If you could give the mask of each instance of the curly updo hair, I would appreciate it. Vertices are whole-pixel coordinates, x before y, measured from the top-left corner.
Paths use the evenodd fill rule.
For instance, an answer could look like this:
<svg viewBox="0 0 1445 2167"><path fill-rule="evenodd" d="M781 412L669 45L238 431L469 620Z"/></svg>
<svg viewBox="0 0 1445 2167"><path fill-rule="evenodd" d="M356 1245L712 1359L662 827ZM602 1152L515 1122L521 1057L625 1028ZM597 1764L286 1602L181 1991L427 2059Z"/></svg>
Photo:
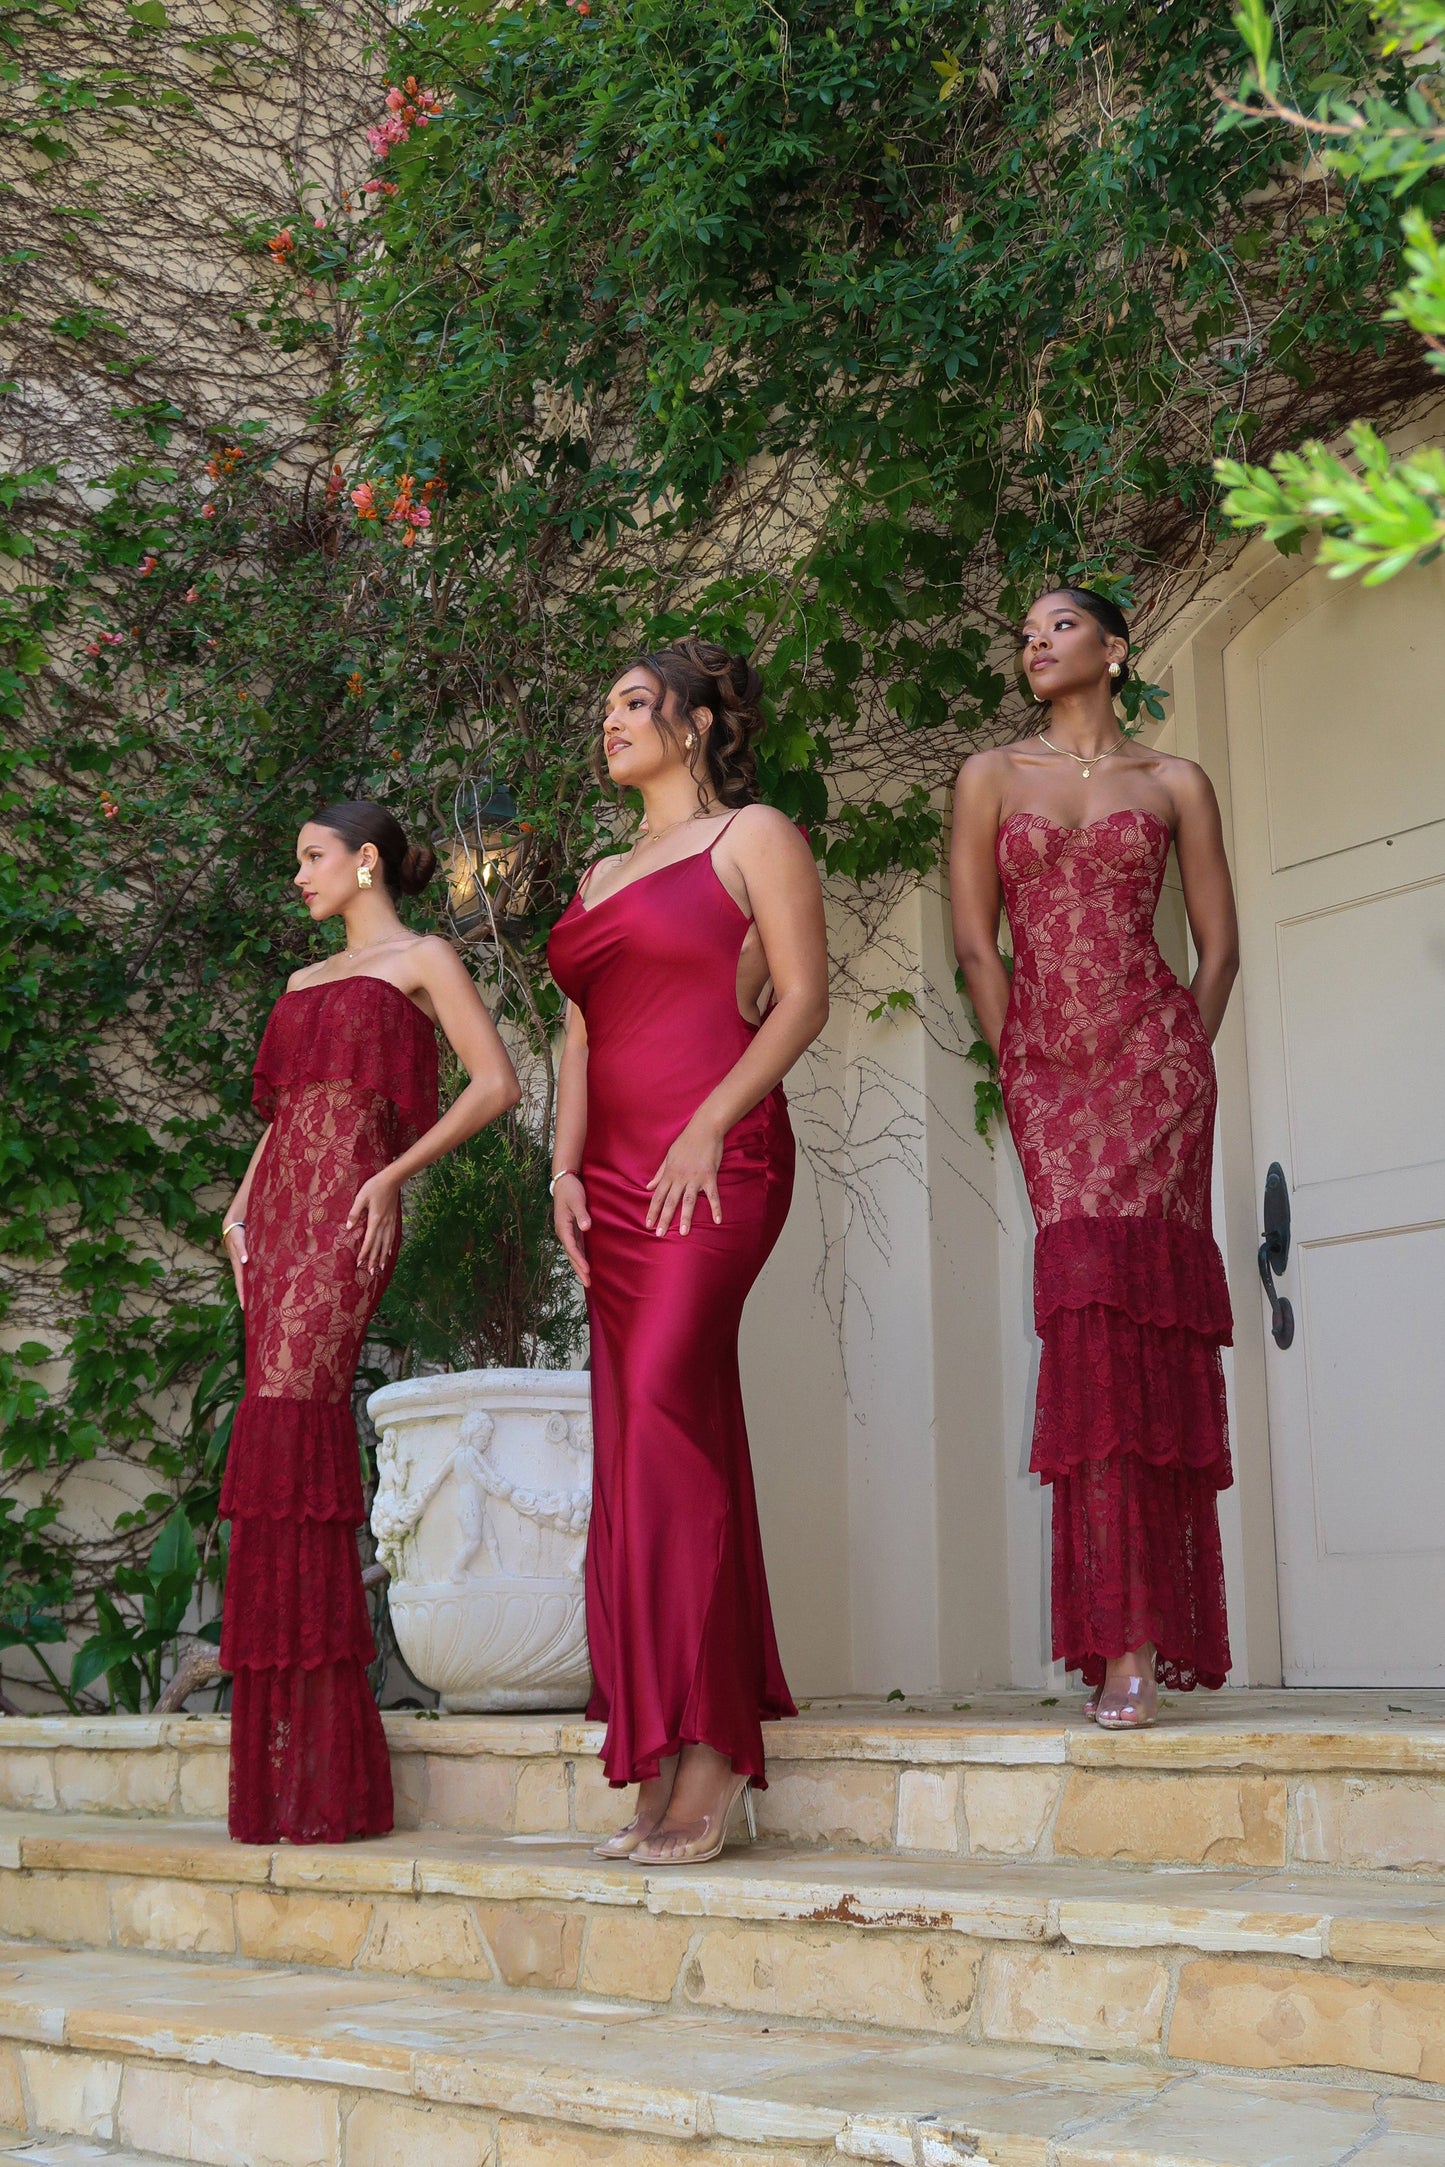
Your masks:
<svg viewBox="0 0 1445 2167"><path fill-rule="evenodd" d="M1081 611L1093 618L1104 637L1117 637L1123 639L1127 648L1132 644L1128 619L1116 603L1093 590L1071 586L1045 588L1044 594L1059 594L1065 596ZM1110 680L1110 690L1117 695L1129 681L1131 674L1130 664L1126 654L1117 676ZM1038 704L1050 704L1045 699Z"/></svg>
<svg viewBox="0 0 1445 2167"><path fill-rule="evenodd" d="M683 717L678 724L667 718L660 699L652 710L655 726L670 742L683 748L697 785L700 804L711 799L730 809L744 806L757 800L757 741L765 725L760 705L763 688L760 673L747 657L731 654L719 644L694 637L638 657L633 667L647 668L674 697ZM696 733L697 743L688 753L683 742L694 714L711 716L710 726Z"/></svg>
<svg viewBox="0 0 1445 2167"><path fill-rule="evenodd" d="M436 853L427 845L409 844L398 820L388 809L370 801L340 801L313 815L314 822L336 833L351 850L357 853L368 842L376 848L387 888L392 898L418 895L427 887L437 868Z"/></svg>

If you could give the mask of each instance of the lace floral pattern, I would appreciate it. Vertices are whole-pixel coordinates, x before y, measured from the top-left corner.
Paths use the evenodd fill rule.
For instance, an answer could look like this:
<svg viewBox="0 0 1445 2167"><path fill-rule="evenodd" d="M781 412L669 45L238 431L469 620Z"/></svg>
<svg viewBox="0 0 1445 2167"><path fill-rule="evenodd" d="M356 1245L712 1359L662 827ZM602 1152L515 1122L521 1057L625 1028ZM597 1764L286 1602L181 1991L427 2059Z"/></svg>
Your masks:
<svg viewBox="0 0 1445 2167"><path fill-rule="evenodd" d="M372 1275L357 1268L362 1229L344 1224L358 1189L436 1119L436 1043L430 1024L404 995L378 979L360 977L282 997L268 1024L256 1065L253 1102L272 1125L248 1201L246 1289L247 1389L234 1425L221 1506L233 1525L220 1659L233 1676L230 1827L242 1842L333 1841L390 1829L392 1810L387 1745L365 1672L374 1654L355 1533L363 1517L363 1491L351 1398L360 1350L394 1260Z"/></svg>
<svg viewBox="0 0 1445 2167"><path fill-rule="evenodd" d="M1160 1679L1179 1689L1223 1683L1229 1660L1216 1496L1231 1480L1221 1353L1232 1332L1228 1292L1210 1221L1210 1172L1216 1089L1211 1049L1192 997L1167 968L1152 929L1170 843L1169 826L1154 813L1129 808L1074 830L1040 814L1014 814L1001 824L997 849L1016 960L999 1064L1006 1109L1039 1229L1035 1255L1035 1320L1043 1341L1031 1468L1053 1487L1053 1653L1097 1683L1108 1657L1153 1641Z"/></svg>

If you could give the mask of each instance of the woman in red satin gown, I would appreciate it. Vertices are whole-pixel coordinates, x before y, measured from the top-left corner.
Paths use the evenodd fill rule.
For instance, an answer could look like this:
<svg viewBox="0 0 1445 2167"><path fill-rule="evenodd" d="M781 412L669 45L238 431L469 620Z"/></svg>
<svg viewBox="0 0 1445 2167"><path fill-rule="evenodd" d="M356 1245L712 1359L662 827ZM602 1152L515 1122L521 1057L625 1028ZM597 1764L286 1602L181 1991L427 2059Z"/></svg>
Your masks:
<svg viewBox="0 0 1445 2167"><path fill-rule="evenodd" d="M511 1105L520 1094L511 1064L466 969L445 940L411 934L397 916L395 897L421 892L436 865L432 851L407 844L398 822L383 808L358 801L331 807L300 830L296 883L314 922L342 915L346 949L294 975L268 1021L254 1068L253 1103L268 1125L222 1225L246 1324L246 1389L233 1426L220 1508L231 1529L220 1660L233 1679L229 1827L238 1842L335 1842L391 1829L392 1793L386 1742L366 1673L374 1654L355 1533L365 1514L351 1392L363 1341L396 1259L402 1183ZM437 1119L437 1025L472 1079L441 1119Z"/></svg>
<svg viewBox="0 0 1445 2167"><path fill-rule="evenodd" d="M716 1855L739 1792L765 1778L760 1720L794 1714L774 1640L740 1390L737 1341L743 1303L781 1229L790 1201L795 1151L780 1081L827 1019L827 965L820 885L806 841L782 814L752 801L760 684L750 665L705 642L688 641L626 670L609 691L602 739L611 781L641 793L646 824L630 851L594 866L551 935L550 964L570 1006L559 1088L553 1188L557 1230L589 1295L594 1417L594 1501L587 1556L587 1626L596 1690L588 1713L607 1722L602 1761L613 1786L640 1785L637 1815L601 1855L680 1865Z"/></svg>
<svg viewBox="0 0 1445 2167"><path fill-rule="evenodd" d="M1202 769L1124 738L1112 702L1128 670L1128 624L1114 604L1083 589L1045 593L1022 628L1022 668L1049 717L1043 734L967 761L958 780L951 879L956 948L983 1031L998 1053L1005 1106L1036 1220L1035 1316L1042 1343L1031 1468L1053 1489L1053 1652L1094 1688L1085 1709L1107 1728L1140 1727L1156 1719L1157 1684L1221 1686L1230 1665L1216 1496L1231 1480L1220 1348L1232 1334L1228 1288L1211 1228L1210 1181L1216 1090L1211 1049L1238 965L1234 911L1216 801ZM1156 944L1152 925L1172 840L1200 965L1187 989L1174 978ZM1007 908L1015 962L1011 986L996 945L1001 901Z"/></svg>

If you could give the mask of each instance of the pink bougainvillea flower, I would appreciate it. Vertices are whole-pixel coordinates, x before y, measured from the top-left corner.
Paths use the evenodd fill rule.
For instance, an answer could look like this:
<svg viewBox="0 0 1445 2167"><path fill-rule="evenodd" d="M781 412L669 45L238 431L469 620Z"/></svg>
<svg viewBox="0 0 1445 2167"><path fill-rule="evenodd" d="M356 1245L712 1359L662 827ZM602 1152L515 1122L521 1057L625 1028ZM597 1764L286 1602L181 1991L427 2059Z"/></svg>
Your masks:
<svg viewBox="0 0 1445 2167"><path fill-rule="evenodd" d="M186 592L185 599L187 603L195 603L198 599L198 591L196 587L192 585Z"/></svg>
<svg viewBox="0 0 1445 2167"><path fill-rule="evenodd" d="M201 517L208 519L213 519L216 515L216 506L212 503L208 502L201 507Z"/></svg>
<svg viewBox="0 0 1445 2167"><path fill-rule="evenodd" d="M284 262L288 255L293 252L295 244L291 229L287 227L274 235L267 241L267 246L277 264Z"/></svg>
<svg viewBox="0 0 1445 2167"><path fill-rule="evenodd" d="M93 641L86 644L85 651L86 654L93 657L98 657L101 651L101 647L99 641Z"/></svg>
<svg viewBox="0 0 1445 2167"><path fill-rule="evenodd" d="M379 511L375 501L372 486L369 482L363 482L357 488L350 492L350 499L361 519L375 519L379 517Z"/></svg>
<svg viewBox="0 0 1445 2167"><path fill-rule="evenodd" d="M152 553L145 556L139 567L139 577L148 577L158 564L158 557Z"/></svg>

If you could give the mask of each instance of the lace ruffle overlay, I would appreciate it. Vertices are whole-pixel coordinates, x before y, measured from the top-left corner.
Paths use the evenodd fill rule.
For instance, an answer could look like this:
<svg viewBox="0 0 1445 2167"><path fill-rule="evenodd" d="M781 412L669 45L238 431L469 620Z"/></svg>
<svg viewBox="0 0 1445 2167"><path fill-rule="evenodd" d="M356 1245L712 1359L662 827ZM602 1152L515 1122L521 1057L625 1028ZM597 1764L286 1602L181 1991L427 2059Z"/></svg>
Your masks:
<svg viewBox="0 0 1445 2167"><path fill-rule="evenodd" d="M1220 1348L1232 1337L1224 1268L1210 1228L1209 1192L1215 1093L1212 1055L1192 999L1164 964L1151 930L1171 837L1155 814L1126 811L1073 831L1035 814L1015 816L1000 829L999 860L1015 947L1015 979L1000 1059L1005 1101L1039 1228L1035 1254L1035 1320L1042 1342L1031 1469L1053 1488L1052 1651L1092 1684L1103 1680L1106 1658L1152 1641L1159 1681L1177 1689L1222 1685L1230 1663L1216 1493L1232 1482Z"/></svg>
<svg viewBox="0 0 1445 2167"><path fill-rule="evenodd" d="M1230 1662L1216 1494L1232 1482L1220 1346L1230 1341L1230 1313L1219 1252L1208 1235L1163 1221L1073 1219L1040 1230L1036 1251L1035 1305L1042 1346L1031 1469L1053 1488L1053 1651L1092 1685L1103 1681L1107 1656L1153 1642L1158 1680L1178 1690L1223 1684ZM1150 1296L1150 1267L1160 1270Z"/></svg>
<svg viewBox="0 0 1445 2167"><path fill-rule="evenodd" d="M412 1002L384 981L361 977L283 996L270 1018L256 1065L254 1103L272 1124L247 1206L246 1389L234 1426L220 1506L232 1525L220 1661L233 1676L230 1830L240 1842L330 1842L383 1833L393 1824L386 1739L366 1674L374 1652L355 1532L365 1516L359 1450L351 1402L356 1363L390 1269L371 1276L356 1268L361 1229L344 1226L357 1189L436 1119L436 1048L433 1030Z"/></svg>

